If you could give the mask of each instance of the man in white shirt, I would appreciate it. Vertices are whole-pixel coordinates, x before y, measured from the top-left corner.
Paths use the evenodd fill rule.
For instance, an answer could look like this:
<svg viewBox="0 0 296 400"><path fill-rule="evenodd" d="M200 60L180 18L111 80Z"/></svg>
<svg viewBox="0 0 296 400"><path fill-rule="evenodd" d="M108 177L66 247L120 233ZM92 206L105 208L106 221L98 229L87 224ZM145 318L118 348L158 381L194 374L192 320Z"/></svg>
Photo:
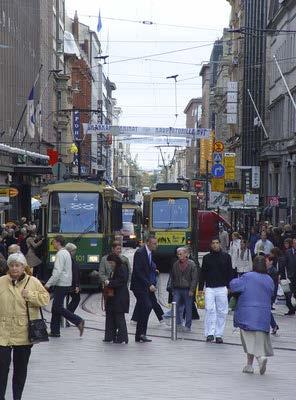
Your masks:
<svg viewBox="0 0 296 400"><path fill-rule="evenodd" d="M49 336L54 337L60 337L60 330L61 318L62 316L76 326L80 332L80 336L82 336L84 328L84 319L64 308L64 300L66 295L70 292L72 285L72 262L70 254L64 247L65 243L63 236L59 235L52 240L53 246L57 251L52 275L44 287L48 289L54 285L54 294L52 306L52 316L50 325L51 331Z"/></svg>
<svg viewBox="0 0 296 400"><path fill-rule="evenodd" d="M229 247L229 235L227 231L225 231L223 225L220 225L219 230L219 237L222 251L225 252L227 252Z"/></svg>
<svg viewBox="0 0 296 400"><path fill-rule="evenodd" d="M255 245L255 249L254 251L256 255L259 255L260 253L264 253L264 255L269 255L271 250L275 247L274 246L272 242L267 239L267 235L266 231L262 231L261 235L261 239L257 241L257 242Z"/></svg>

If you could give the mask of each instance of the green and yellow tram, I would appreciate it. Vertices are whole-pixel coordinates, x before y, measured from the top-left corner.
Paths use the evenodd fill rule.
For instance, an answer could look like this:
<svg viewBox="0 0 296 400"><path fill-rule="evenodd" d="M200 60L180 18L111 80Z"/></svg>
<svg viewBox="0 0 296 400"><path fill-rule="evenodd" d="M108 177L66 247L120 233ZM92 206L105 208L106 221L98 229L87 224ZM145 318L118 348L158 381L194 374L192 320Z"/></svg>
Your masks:
<svg viewBox="0 0 296 400"><path fill-rule="evenodd" d="M123 228L125 223L129 223L133 224L134 231L130 238L129 237L128 243L134 245L133 247L139 246L142 242L142 232L143 214L141 205L135 201L124 201L122 205L122 216Z"/></svg>
<svg viewBox="0 0 296 400"><path fill-rule="evenodd" d="M182 185L178 184L157 184L156 190L144 195L144 234L153 234L158 240L158 247L155 254L158 267L162 270L166 270L171 267L172 262L176 259L176 248L184 246L190 246L192 257L197 260L198 256L197 236L198 230L198 215L196 194L182 189Z"/></svg>
<svg viewBox="0 0 296 400"><path fill-rule="evenodd" d="M80 267L82 288L94 288L99 286L98 278L92 281L93 271L98 270L99 264L101 257L109 251L113 240L120 235L120 231L122 223L122 195L116 189L103 183L100 184L81 181L69 181L69 182L50 184L43 189L42 212L42 235L47 238L46 255L46 262L49 272L53 268L53 264L55 259L55 251L51 244L53 237L59 234L63 235L67 242L73 242L77 247L76 260Z"/></svg>

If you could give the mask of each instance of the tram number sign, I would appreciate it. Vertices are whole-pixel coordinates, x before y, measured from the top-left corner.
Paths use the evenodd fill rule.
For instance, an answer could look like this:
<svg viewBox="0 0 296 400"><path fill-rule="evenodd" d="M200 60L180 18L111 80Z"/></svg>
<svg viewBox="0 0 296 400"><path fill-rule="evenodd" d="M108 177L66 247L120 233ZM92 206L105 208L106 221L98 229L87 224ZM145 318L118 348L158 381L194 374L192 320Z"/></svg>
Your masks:
<svg viewBox="0 0 296 400"><path fill-rule="evenodd" d="M220 153L224 151L224 146L223 142L219 141L217 141L216 143L215 141L213 148L214 152Z"/></svg>

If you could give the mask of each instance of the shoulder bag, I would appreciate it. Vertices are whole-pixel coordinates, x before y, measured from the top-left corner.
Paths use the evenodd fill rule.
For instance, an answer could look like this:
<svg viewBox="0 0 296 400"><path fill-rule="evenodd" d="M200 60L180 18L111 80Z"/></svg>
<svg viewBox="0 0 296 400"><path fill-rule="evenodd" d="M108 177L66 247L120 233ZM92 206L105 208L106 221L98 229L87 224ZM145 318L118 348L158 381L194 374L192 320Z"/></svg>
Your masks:
<svg viewBox="0 0 296 400"><path fill-rule="evenodd" d="M28 321L28 338L30 343L35 344L42 342L46 342L49 341L49 340L46 323L43 316L42 308L40 307L39 306L41 317L42 318L31 320L30 318L28 302L26 300L26 306ZM30 279L30 277L29 277L27 282L24 288L26 288L27 285Z"/></svg>
<svg viewBox="0 0 296 400"><path fill-rule="evenodd" d="M280 285L284 293L284 294L292 292L291 291L290 284L290 280L288 278L287 270L285 266L285 271L286 279L281 279L280 281Z"/></svg>

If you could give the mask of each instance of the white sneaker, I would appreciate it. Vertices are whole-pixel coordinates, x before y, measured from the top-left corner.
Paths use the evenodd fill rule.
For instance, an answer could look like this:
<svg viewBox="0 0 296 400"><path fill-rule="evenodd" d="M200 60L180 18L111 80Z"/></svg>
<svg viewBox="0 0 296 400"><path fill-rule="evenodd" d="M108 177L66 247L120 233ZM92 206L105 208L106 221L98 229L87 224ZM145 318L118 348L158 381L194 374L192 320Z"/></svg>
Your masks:
<svg viewBox="0 0 296 400"><path fill-rule="evenodd" d="M265 374L266 370L267 362L268 361L266 357L258 357L257 359L258 361L260 374L262 375Z"/></svg>
<svg viewBox="0 0 296 400"><path fill-rule="evenodd" d="M242 372L245 373L253 374L254 373L254 369L252 365L247 365L243 368Z"/></svg>

